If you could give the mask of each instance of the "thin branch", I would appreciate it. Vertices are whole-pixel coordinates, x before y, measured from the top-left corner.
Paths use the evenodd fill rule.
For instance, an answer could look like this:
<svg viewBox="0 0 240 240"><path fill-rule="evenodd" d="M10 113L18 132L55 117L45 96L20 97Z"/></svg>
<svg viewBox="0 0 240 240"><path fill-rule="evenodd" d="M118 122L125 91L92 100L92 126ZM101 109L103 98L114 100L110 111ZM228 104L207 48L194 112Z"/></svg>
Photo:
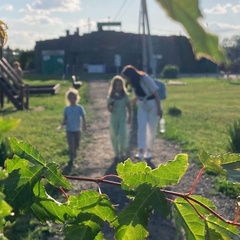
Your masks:
<svg viewBox="0 0 240 240"><path fill-rule="evenodd" d="M186 196L186 199L185 199L192 207L199 216L200 218L205 219L204 217L197 209L189 200Z"/></svg>
<svg viewBox="0 0 240 240"><path fill-rule="evenodd" d="M163 192L171 195L180 197L185 199L186 201L187 199L192 201L198 204L214 215L214 216L218 218L224 222L228 223L233 225L240 226L240 223L239 223L232 221L226 219L220 215L215 211L210 208L200 201L190 196L185 194L172 191L161 189L159 190Z"/></svg>
<svg viewBox="0 0 240 240"><path fill-rule="evenodd" d="M68 201L69 196L67 194L63 189L62 187L59 187L60 190L63 194Z"/></svg>
<svg viewBox="0 0 240 240"><path fill-rule="evenodd" d="M203 167L199 172L190 190L188 194L188 195L192 195L196 187L196 186L200 179L204 170L205 170L205 167Z"/></svg>
<svg viewBox="0 0 240 240"><path fill-rule="evenodd" d="M66 177L68 179L72 180L85 181L99 183L104 183L109 184L116 185L120 186L122 184L119 182L107 180L104 179L104 177L98 178L93 178L83 177L64 175L64 177ZM114 176L118 176L116 175L111 175ZM110 176L109 174L108 176Z"/></svg>

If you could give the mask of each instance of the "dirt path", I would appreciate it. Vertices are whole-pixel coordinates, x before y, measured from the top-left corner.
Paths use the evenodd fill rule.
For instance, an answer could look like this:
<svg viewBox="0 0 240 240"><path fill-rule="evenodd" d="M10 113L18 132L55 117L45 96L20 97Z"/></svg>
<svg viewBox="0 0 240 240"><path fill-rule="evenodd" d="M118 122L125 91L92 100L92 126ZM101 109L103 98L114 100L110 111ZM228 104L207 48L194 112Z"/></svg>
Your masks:
<svg viewBox="0 0 240 240"><path fill-rule="evenodd" d="M93 178L103 176L110 173L115 174L116 164L117 164L114 160L114 154L111 145L109 133L109 113L106 108L106 101L108 82L100 80L102 81L90 81L89 96L92 102L90 111L92 114L92 121L91 125L88 129L87 137L83 139L87 141L86 148L79 151L79 158L75 161L74 165L69 174L73 175L90 177ZM149 229L150 233L149 240L170 240L175 239L176 234L175 229L171 222L160 218L160 216L154 215L150 220ZM176 146L162 139L156 139L153 158L149 165L153 168L157 167L160 163L163 164L172 159L181 151L178 146ZM122 209L127 204L127 200L119 188L115 186L104 185L101 190L108 195L114 204L119 204L119 209ZM191 164L188 170L188 172L177 186L173 187L170 189L185 192L187 192L196 177L199 168L192 164ZM220 213L229 217L229 213L233 211L232 201L220 195L215 196L211 196L212 201L218 206L220 207ZM200 183L196 189L196 193L209 197L209 189L213 188L213 180L208 176L204 176ZM136 151L136 123L134 119L131 127L129 127L130 137L129 157L135 161L133 157ZM68 193L74 195L85 189L98 189L95 183L84 182L82 183L72 181L73 191ZM105 236L107 240L113 240L113 232L106 227Z"/></svg>

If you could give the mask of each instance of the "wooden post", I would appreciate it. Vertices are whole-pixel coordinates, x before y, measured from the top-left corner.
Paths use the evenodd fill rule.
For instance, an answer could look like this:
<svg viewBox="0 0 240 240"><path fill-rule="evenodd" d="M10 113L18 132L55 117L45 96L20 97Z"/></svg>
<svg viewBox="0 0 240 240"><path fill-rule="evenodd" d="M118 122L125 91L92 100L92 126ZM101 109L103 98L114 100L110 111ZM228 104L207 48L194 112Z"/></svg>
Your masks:
<svg viewBox="0 0 240 240"><path fill-rule="evenodd" d="M148 17L148 13L147 9L146 0L142 0L141 3L141 17L142 23L143 37L142 41L143 65L143 70L147 73L149 69L148 69L150 66L152 74L155 75L155 64L153 54L153 49L151 36L150 31L150 26Z"/></svg>

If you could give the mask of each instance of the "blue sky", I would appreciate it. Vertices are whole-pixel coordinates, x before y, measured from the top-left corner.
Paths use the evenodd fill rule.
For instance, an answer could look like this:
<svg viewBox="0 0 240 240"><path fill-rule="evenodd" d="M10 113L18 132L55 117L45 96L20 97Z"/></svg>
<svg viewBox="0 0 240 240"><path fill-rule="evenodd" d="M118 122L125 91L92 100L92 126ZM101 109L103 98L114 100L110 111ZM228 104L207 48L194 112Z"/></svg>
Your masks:
<svg viewBox="0 0 240 240"><path fill-rule="evenodd" d="M119 31L138 33L139 29L139 24L140 0L0 0L0 19L8 25L8 35L9 39L7 45L14 49L19 48L25 50L33 50L36 41L57 38L66 35L66 30L73 34L78 27L81 35L92 31L96 31L96 23L104 21L120 21L122 24L121 29L117 27L111 29ZM204 18L200 20L203 26L215 34L219 36L220 41L224 38L229 38L234 35L240 35L240 0L199 0L200 8ZM181 25L169 19L159 5L155 0L147 0L147 4L151 34L162 35L166 36L171 35L185 35L185 32Z"/></svg>

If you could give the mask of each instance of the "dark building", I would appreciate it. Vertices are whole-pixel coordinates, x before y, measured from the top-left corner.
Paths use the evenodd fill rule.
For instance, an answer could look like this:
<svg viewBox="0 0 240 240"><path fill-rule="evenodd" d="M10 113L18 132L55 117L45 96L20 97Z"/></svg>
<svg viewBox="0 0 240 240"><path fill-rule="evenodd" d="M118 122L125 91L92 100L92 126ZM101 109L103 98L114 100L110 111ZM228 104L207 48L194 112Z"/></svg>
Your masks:
<svg viewBox="0 0 240 240"><path fill-rule="evenodd" d="M78 29L72 36L67 30L66 36L55 39L36 42L35 51L35 66L37 72L48 74L75 74L77 75L84 71L89 72L98 72L115 73L117 66L120 70L121 67L130 64L137 66L138 68L142 68L142 43L143 35L141 34L126 33L118 31L105 31L101 30L87 34L79 35ZM167 37L166 36L151 36L152 40L154 55L160 57L156 61L157 65L156 70L156 74L160 73L163 67L168 64L177 65L182 73L196 72L197 66L197 62L195 59L190 42L185 36L171 36Z"/></svg>

